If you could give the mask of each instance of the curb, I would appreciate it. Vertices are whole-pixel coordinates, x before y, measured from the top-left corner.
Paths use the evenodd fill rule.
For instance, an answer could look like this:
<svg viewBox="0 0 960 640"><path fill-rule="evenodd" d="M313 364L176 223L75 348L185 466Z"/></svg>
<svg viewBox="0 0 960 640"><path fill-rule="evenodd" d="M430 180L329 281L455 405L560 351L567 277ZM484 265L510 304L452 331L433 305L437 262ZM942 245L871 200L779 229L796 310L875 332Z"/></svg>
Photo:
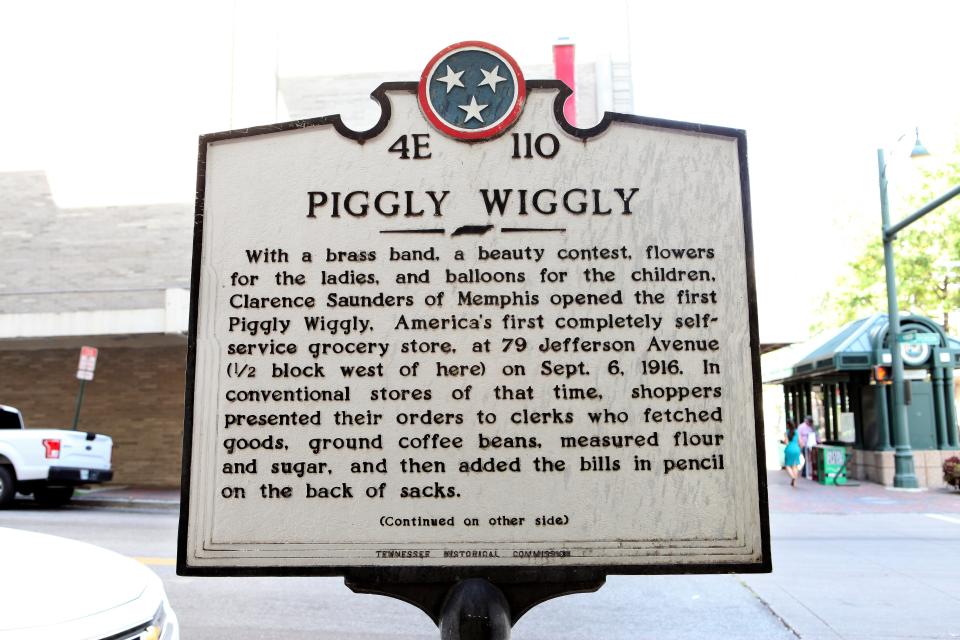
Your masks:
<svg viewBox="0 0 960 640"><path fill-rule="evenodd" d="M75 507L98 508L130 509L141 510L155 510L175 512L179 512L180 506L179 501L173 501L142 499L95 498L95 497L86 498L82 497L77 497L69 503Z"/></svg>

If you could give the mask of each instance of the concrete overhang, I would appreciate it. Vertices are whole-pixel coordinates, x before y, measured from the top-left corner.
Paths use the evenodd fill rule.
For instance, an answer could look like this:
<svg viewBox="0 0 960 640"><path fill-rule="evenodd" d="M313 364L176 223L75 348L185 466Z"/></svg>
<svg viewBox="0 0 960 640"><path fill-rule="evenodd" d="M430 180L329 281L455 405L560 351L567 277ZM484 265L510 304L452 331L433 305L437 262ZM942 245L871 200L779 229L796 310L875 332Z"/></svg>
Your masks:
<svg viewBox="0 0 960 640"><path fill-rule="evenodd" d="M189 291L185 289L164 289L164 306L155 308L25 313L0 314L0 350L67 348L93 343L97 346L120 346L137 347L185 344L189 317Z"/></svg>

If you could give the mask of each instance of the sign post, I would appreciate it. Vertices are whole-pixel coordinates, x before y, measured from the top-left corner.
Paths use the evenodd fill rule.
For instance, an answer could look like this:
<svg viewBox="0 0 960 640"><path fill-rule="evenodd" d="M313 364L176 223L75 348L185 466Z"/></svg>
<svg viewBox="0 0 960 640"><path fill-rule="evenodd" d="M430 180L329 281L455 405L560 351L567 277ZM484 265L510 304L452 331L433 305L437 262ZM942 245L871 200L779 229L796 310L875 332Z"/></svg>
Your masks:
<svg viewBox="0 0 960 640"><path fill-rule="evenodd" d="M81 407L85 389L86 382L94 380L94 374L98 350L94 347L82 346L76 376L80 381L80 385L76 402L72 429L77 431Z"/></svg>
<svg viewBox="0 0 960 640"><path fill-rule="evenodd" d="M178 565L180 575L342 575L353 590L398 597L421 608L442 627L443 637L468 637L475 617L501 638L527 609L554 596L600 588L607 574L768 572L771 568L760 401L759 354L744 133L737 130L608 113L596 127L578 130L562 117L569 89L559 81L527 80L509 54L484 42L464 42L444 49L427 64L419 82L386 83L373 91L383 116L369 131L351 131L335 116L202 136L200 145Z"/></svg>

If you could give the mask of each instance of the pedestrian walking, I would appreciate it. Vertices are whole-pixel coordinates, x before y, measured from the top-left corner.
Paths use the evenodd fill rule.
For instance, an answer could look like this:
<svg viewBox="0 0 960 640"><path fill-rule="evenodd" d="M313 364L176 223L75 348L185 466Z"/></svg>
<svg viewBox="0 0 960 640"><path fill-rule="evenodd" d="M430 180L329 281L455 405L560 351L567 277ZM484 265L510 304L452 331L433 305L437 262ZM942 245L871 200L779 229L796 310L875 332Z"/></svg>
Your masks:
<svg viewBox="0 0 960 640"><path fill-rule="evenodd" d="M791 479L791 486L796 488L796 483L802 463L802 455L799 440L798 430L795 427L792 421L787 421L786 437L781 441L786 445L784 457L786 470Z"/></svg>

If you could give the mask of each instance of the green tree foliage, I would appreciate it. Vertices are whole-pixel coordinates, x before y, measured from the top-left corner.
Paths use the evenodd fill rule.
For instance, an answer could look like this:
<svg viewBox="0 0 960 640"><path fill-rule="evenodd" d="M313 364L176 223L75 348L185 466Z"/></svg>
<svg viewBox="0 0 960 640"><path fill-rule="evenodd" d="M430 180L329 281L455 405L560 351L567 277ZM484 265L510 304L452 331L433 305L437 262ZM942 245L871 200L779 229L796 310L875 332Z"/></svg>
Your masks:
<svg viewBox="0 0 960 640"><path fill-rule="evenodd" d="M960 308L960 197L957 197L899 233L894 243L900 311L930 316L950 331L949 313ZM839 276L835 286L826 294L812 329L816 331L839 326L858 318L887 310L882 240L878 231L858 258L850 263L847 270ZM935 168L921 168L922 181L902 211L908 214L960 184L960 141L946 162L941 161ZM895 206L893 212L894 223L901 217Z"/></svg>

